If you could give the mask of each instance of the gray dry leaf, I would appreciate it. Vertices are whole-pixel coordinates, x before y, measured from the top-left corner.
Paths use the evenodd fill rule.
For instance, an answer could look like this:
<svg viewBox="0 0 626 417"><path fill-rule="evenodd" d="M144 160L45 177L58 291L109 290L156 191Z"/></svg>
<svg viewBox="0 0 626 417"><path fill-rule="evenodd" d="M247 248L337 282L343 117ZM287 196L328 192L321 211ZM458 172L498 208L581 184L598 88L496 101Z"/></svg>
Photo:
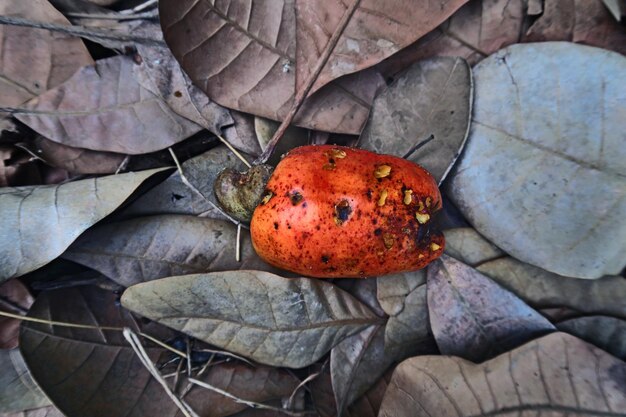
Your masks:
<svg viewBox="0 0 626 417"><path fill-rule="evenodd" d="M384 311L390 316L395 316L403 311L406 297L412 292L420 286L425 285L426 281L426 269L415 271L387 275L377 279L377 298Z"/></svg>
<svg viewBox="0 0 626 417"><path fill-rule="evenodd" d="M0 310L15 314L18 314L28 310L32 306L34 299L25 285L17 279L13 279L0 284ZM0 316L0 349L12 349L18 347L18 336L21 320Z"/></svg>
<svg viewBox="0 0 626 417"><path fill-rule="evenodd" d="M55 87L70 78L78 68L87 65L92 65L93 61L82 40L76 37L33 28L4 25L0 25L1 50L0 61L0 97L1 105L15 107L51 88ZM69 25L68 20L45 0L13 1L5 0L0 3L0 15L28 19L41 22L65 25Z"/></svg>
<svg viewBox="0 0 626 417"><path fill-rule="evenodd" d="M621 359L626 361L626 321L618 318L606 316L587 316L570 319L557 323L556 326L560 331L571 334L596 346Z"/></svg>
<svg viewBox="0 0 626 417"><path fill-rule="evenodd" d="M66 417L53 406L50 406L27 410L14 413L6 414L1 414L0 416L5 417Z"/></svg>
<svg viewBox="0 0 626 417"><path fill-rule="evenodd" d="M560 276L522 262L510 257L506 257L485 263L477 267L478 270L521 298L535 309L558 307L564 307L573 309L581 313L608 315L626 319L626 305L624 301L626 292L626 279L620 276L607 276L597 280L586 280L576 279Z"/></svg>
<svg viewBox="0 0 626 417"><path fill-rule="evenodd" d="M98 61L95 66L84 66L64 83L29 101L24 107L31 112L16 114L18 119L48 139L73 147L127 154L141 154L164 149L189 137L200 130L200 126L174 113L161 98L145 88L139 83L133 73L135 64L131 57L116 56Z"/></svg>
<svg viewBox="0 0 626 417"><path fill-rule="evenodd" d="M595 278L620 272L626 263L626 152L623 122L626 109L626 85L614 74L626 73L626 58L613 52L564 42L513 45L484 60L474 69L475 91L474 111L470 134L463 156L451 174L449 194L475 229L503 250L521 260L562 275L581 278Z"/></svg>
<svg viewBox="0 0 626 417"><path fill-rule="evenodd" d="M108 417L115 416L144 417L148 416L171 417L180 416L180 412L157 381L152 377L119 331L71 328L34 323L29 323L21 328L20 345L26 362L39 386L68 417ZM116 305L117 295L92 287L85 286L64 290L47 291L40 294L28 315L34 317L97 326L129 327L135 332L142 331L165 342L173 337L173 332L153 323L138 328L138 321L126 310ZM288 397L298 384L297 380L286 371L263 366L252 367L246 364L232 362L212 365L199 379L214 386L253 401L261 402L279 400ZM238 403L220 394L195 387L185 397L185 401L203 417L225 417L245 409L246 405ZM159 365L172 359L172 353L143 339L144 346L150 359ZM181 390L188 385L183 371L179 380ZM161 370L165 374L176 371L176 365Z"/></svg>
<svg viewBox="0 0 626 417"><path fill-rule="evenodd" d="M626 2L623 0L603 0L604 5L608 8L610 12L617 21L621 21L624 15L626 17Z"/></svg>
<svg viewBox="0 0 626 417"><path fill-rule="evenodd" d="M379 417L447 417L535 415L568 416L623 416L626 409L626 392L624 386L626 375L626 364L603 351L565 333L555 333L531 342L482 364L478 365L456 357L436 356L425 356L408 359L396 368L380 410Z"/></svg>
<svg viewBox="0 0 626 417"><path fill-rule="evenodd" d="M36 269L58 257L80 234L116 209L147 179L163 169L151 170L83 180L50 186L35 186L0 189L0 260L0 282L10 278L19 276Z"/></svg>
<svg viewBox="0 0 626 417"><path fill-rule="evenodd" d="M253 249L248 231L242 231L241 248L241 262L236 262L236 226L227 221L180 215L157 215L98 226L87 231L74 242L62 256L67 259L97 270L119 284L127 287L140 283L170 276L204 272L246 269L255 269L274 272L279 271L260 259Z"/></svg>
<svg viewBox="0 0 626 417"><path fill-rule="evenodd" d="M229 108L281 121L291 108L294 100L296 84L296 23L295 0L274 1L255 3L217 3L205 0L163 0L158 3L165 40L187 74L214 101ZM378 71L366 70L340 79L309 97L294 120L296 125L319 130L358 134L367 118L372 100L384 82Z"/></svg>
<svg viewBox="0 0 626 417"><path fill-rule="evenodd" d="M359 140L359 146L365 149L406 158L421 165L429 171L437 181L441 183L460 154L468 134L472 103L472 79L471 70L466 61L461 58L438 57L420 61L414 64L404 73L384 92L375 99L370 118ZM421 146L420 143L432 137L431 141Z"/></svg>
<svg viewBox="0 0 626 417"><path fill-rule="evenodd" d="M0 383L0 413L19 412L19 411L47 406L51 403L44 394L36 385L32 378L21 354L18 349L6 350L0 349Z"/></svg>
<svg viewBox="0 0 626 417"><path fill-rule="evenodd" d="M363 305L347 293L328 283L319 280L303 278L287 279L266 272L256 271L227 271L167 278L136 285L127 289L122 296L122 304L137 313L219 347L269 365L299 368L312 364L343 339L381 321Z"/></svg>
<svg viewBox="0 0 626 417"><path fill-rule="evenodd" d="M443 232L445 237L446 244L445 249L446 254L466 264L474 267L479 264L501 257L505 254L494 245L478 233L475 229L467 227L448 229Z"/></svg>
<svg viewBox="0 0 626 417"><path fill-rule="evenodd" d="M181 164L184 175L201 195L194 191L184 183L178 171L172 173L170 177L140 197L126 209L125 215L179 214L186 214L199 215L209 211L212 217L217 215L214 208L218 205L214 192L213 185L218 175L223 169L230 168L237 170L246 170L245 166L226 146L218 146ZM246 154L242 155L250 159Z"/></svg>
<svg viewBox="0 0 626 417"><path fill-rule="evenodd" d="M141 64L134 67L134 72L139 83L148 90L162 98L175 113L192 121L216 135L221 135L222 128L233 124L234 122L228 110L212 102L199 88L195 86L183 71L167 46L149 45L136 43L137 52L141 58ZM154 38L162 38L160 24L150 21L143 21L131 32L135 35L148 36Z"/></svg>
<svg viewBox="0 0 626 417"><path fill-rule="evenodd" d="M255 129L255 116L250 114L240 112L235 110L231 110L231 116L234 120L234 124L225 128L223 131L223 137L233 146L251 155L257 156L262 152L262 148L258 141Z"/></svg>
<svg viewBox="0 0 626 417"><path fill-rule="evenodd" d="M451 355L465 358L475 362L481 362L514 348L530 340L555 330L554 326L546 319L514 295L474 269L446 255L428 266L427 282L429 315L433 333L440 351L444 355Z"/></svg>

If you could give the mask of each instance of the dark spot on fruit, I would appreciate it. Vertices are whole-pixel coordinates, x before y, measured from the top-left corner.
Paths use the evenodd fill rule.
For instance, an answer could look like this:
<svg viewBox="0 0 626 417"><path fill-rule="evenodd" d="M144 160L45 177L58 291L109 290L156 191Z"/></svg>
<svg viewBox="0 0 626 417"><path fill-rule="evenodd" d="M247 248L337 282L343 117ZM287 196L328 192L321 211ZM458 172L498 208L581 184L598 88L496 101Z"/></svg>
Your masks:
<svg viewBox="0 0 626 417"><path fill-rule="evenodd" d="M369 201L371 201L373 192L371 189L368 189L366 193L366 195Z"/></svg>
<svg viewBox="0 0 626 417"><path fill-rule="evenodd" d="M343 224L344 222L348 220L352 212L352 208L350 205L349 201L344 199L339 202L339 203L335 205L335 214L334 221L339 225Z"/></svg>
<svg viewBox="0 0 626 417"><path fill-rule="evenodd" d="M333 165L335 164L335 160L333 158L329 158L328 160L329 164Z"/></svg>
<svg viewBox="0 0 626 417"><path fill-rule="evenodd" d="M373 225L377 225L378 221L377 218L372 218L372 223Z"/></svg>
<svg viewBox="0 0 626 417"><path fill-rule="evenodd" d="M320 225L317 225L316 227L316 231L317 229L318 231L321 229Z"/></svg>
<svg viewBox="0 0 626 417"><path fill-rule="evenodd" d="M275 230L278 230L279 226L280 225L276 222L274 222L273 225Z"/></svg>
<svg viewBox="0 0 626 417"><path fill-rule="evenodd" d="M325 255L322 255L321 257L321 261L325 264L327 264L329 261L329 257Z"/></svg>
<svg viewBox="0 0 626 417"><path fill-rule="evenodd" d="M293 205L295 206L301 203L302 202L304 197L303 198L302 194L298 191L293 190L287 195Z"/></svg>
<svg viewBox="0 0 626 417"><path fill-rule="evenodd" d="M290 223L287 223L287 228L290 229L291 229L291 227Z"/></svg>
<svg viewBox="0 0 626 417"><path fill-rule="evenodd" d="M306 208L307 206L307 202L305 202L302 204L302 208Z"/></svg>
<svg viewBox="0 0 626 417"><path fill-rule="evenodd" d="M374 230L374 234L377 236L380 236L382 233L382 229L378 228Z"/></svg>

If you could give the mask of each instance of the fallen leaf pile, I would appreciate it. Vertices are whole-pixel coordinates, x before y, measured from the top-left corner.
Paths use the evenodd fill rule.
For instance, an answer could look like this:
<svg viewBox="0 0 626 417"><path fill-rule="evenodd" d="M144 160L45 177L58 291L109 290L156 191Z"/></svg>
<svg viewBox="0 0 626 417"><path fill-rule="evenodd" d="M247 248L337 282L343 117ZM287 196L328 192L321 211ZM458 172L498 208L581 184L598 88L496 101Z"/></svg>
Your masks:
<svg viewBox="0 0 626 417"><path fill-rule="evenodd" d="M626 47L626 2L619 0L455 0L451 1L199 0L0 0L0 417L266 417L273 416L366 417L551 415L558 416L626 416ZM268 180L282 155L298 146L319 145L347 146L405 158L426 167L440 187L444 206L432 220L445 236L445 253L422 270L361 278L315 279L268 265L254 250L248 223ZM384 240L382 217L370 229ZM331 249L337 240L320 241L312 240Z"/></svg>

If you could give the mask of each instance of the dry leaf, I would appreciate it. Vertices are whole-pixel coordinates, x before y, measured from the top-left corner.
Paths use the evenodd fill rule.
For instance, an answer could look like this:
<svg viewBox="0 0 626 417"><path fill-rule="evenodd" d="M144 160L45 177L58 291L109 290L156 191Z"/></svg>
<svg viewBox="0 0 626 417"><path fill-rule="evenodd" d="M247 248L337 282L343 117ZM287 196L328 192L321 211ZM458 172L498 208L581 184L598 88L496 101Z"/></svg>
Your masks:
<svg viewBox="0 0 626 417"><path fill-rule="evenodd" d="M294 99L296 74L296 17L294 0L254 3L247 4L230 2L223 4L206 1L180 0L159 2L161 22L165 39L183 68L194 82L213 100L226 107L281 121L290 109ZM319 130L358 134L366 120L370 105L379 87L383 85L382 79L376 71L368 70L342 79L313 95L307 100L293 122L297 125Z"/></svg>
<svg viewBox="0 0 626 417"><path fill-rule="evenodd" d="M446 240L445 253L454 258L466 264L474 267L479 264L504 256L503 252L482 236L473 228L466 227L462 228L447 229L443 232Z"/></svg>
<svg viewBox="0 0 626 417"><path fill-rule="evenodd" d="M223 130L223 137L233 146L251 155L257 156L263 151L257 139L257 136L255 130L255 116L249 114L231 110L231 115L234 121L234 125L228 127Z"/></svg>
<svg viewBox="0 0 626 417"><path fill-rule="evenodd" d="M508 45L519 42L522 31L525 16L526 0L491 0L489 1L470 1L453 14L448 20L427 34L421 39L388 58L375 67L382 72L385 78L391 77L418 61L436 56L460 57L467 60L472 66L490 54Z"/></svg>
<svg viewBox="0 0 626 417"><path fill-rule="evenodd" d="M414 0L361 1L295 0L296 14L296 91L300 91L311 75L320 57L328 46L331 37L337 29L344 15L354 2L357 6L320 74L316 80L312 91L316 91L324 85L337 78L372 66L398 51L425 35L446 19L468 0L441 1L437 2Z"/></svg>
<svg viewBox="0 0 626 417"><path fill-rule="evenodd" d="M597 280L583 280L564 277L521 262L511 257L507 257L484 263L476 268L521 298L534 308L567 307L588 314L599 314L613 316L626 319L626 304L623 297L626 293L626 279L619 276L607 276Z"/></svg>
<svg viewBox="0 0 626 417"><path fill-rule="evenodd" d="M194 273L246 269L255 269L274 272L278 270L262 261L253 250L248 230L242 231L241 248L241 262L236 262L236 226L227 221L177 215L158 215L94 227L79 237L62 256L67 259L97 270L119 284L127 287L142 282L170 276Z"/></svg>
<svg viewBox="0 0 626 417"><path fill-rule="evenodd" d="M0 219L0 258L4 260L0 265L0 281L19 276L42 266L59 256L80 234L119 207L142 182L163 169L152 170L76 181L54 186L36 186L0 189L0 205L2 212Z"/></svg>
<svg viewBox="0 0 626 417"><path fill-rule="evenodd" d="M127 289L122 298L122 304L133 311L209 343L269 365L300 368L316 361L344 338L380 321L374 314L347 293L328 283L319 280L303 278L287 279L266 272L256 271L228 271L166 278L136 285Z"/></svg>
<svg viewBox="0 0 626 417"><path fill-rule="evenodd" d="M622 128L626 106L626 86L615 74L626 73L626 58L618 54L596 48L561 42L514 45L498 52L474 67L475 97L470 135L463 156L451 174L449 194L475 229L503 250L521 260L562 275L581 278L595 278L620 272L626 264L626 215L626 150Z"/></svg>
<svg viewBox="0 0 626 417"><path fill-rule="evenodd" d="M543 14L529 29L522 41L526 42L547 41L566 41L584 44L603 48L626 54L626 32L623 26L616 22L614 17L601 0L546 0Z"/></svg>
<svg viewBox="0 0 626 417"><path fill-rule="evenodd" d="M398 315L404 308L405 299L408 295L419 287L426 284L426 269L421 270L388 275L378 280L377 287L377 297L383 309L388 315L393 316Z"/></svg>
<svg viewBox="0 0 626 417"><path fill-rule="evenodd" d="M479 365L455 357L435 356L416 357L406 360L397 367L384 398L379 415L383 417L428 416L433 417L446 416L525 415L529 414L595 416L602 415L621 416L626 408L626 393L623 388L626 374L626 364L604 352L572 336L562 333L555 333L528 343L512 351Z"/></svg>
<svg viewBox="0 0 626 417"><path fill-rule="evenodd" d="M200 126L174 113L161 98L139 84L133 73L136 65L130 57L116 56L97 61L96 66L83 67L64 83L32 100L24 106L33 113L22 113L15 115L18 119L48 139L73 147L127 154L142 154L166 148L187 138L200 130Z"/></svg>
<svg viewBox="0 0 626 417"><path fill-rule="evenodd" d="M626 321L621 319L607 316L588 316L575 318L559 322L556 325L559 330L573 335L594 345L623 360L626 359Z"/></svg>
<svg viewBox="0 0 626 417"><path fill-rule="evenodd" d="M29 373L29 369L23 359L22 355L18 349L6 350L0 350L0 384L0 413L19 412L19 411L47 406L51 403L37 386Z"/></svg>
<svg viewBox="0 0 626 417"><path fill-rule="evenodd" d="M607 7L613 16L618 22L621 21L623 16L626 16L626 2L623 0L603 0L604 5Z"/></svg>
<svg viewBox="0 0 626 417"><path fill-rule="evenodd" d="M2 25L0 29L0 42L2 53L0 57L0 94L2 106L16 107L30 99L64 82L80 67L93 64L93 60L82 41L76 37L59 33L25 27ZM5 0L0 3L0 15L8 16L61 25L69 25L68 20L45 0L15 1Z"/></svg>
<svg viewBox="0 0 626 417"><path fill-rule="evenodd" d="M14 314L18 314L28 310L34 302L34 300L27 287L18 280L14 279L5 282L0 285L0 307L2 311L7 311ZM4 317L0 317L0 349L12 349L18 347L18 334L21 321L16 319Z"/></svg>
<svg viewBox="0 0 626 417"><path fill-rule="evenodd" d="M555 330L551 323L521 300L474 269L446 255L442 255L440 259L429 265L427 282L429 315L433 333L440 351L444 355L452 355L462 357L475 362L481 362L518 346L539 336Z"/></svg>
<svg viewBox="0 0 626 417"><path fill-rule="evenodd" d="M370 118L359 140L359 147L381 153L403 157L419 164L428 170L438 182L442 182L459 155L467 137L471 112L472 94L472 82L471 71L467 63L461 58L434 58L417 62L404 73L384 92L375 99ZM420 143L429 139L431 141L420 147Z"/></svg>
<svg viewBox="0 0 626 417"><path fill-rule="evenodd" d="M22 351L34 378L59 409L69 416L109 417L126 415L135 417L152 416L173 417L179 415L179 411L163 389L150 375L119 331L78 329L29 323L23 330L20 339ZM158 338L171 337L171 332L153 323L138 329L137 322L128 311L115 305L116 295L91 287L45 292L39 296L29 314L35 317L45 317L54 320L100 326L129 327L136 331L141 330ZM238 363L214 365L198 379L251 400L260 402L288 397L298 384L297 380L284 371L261 366L253 367ZM238 403L219 394L196 387L184 398L192 408L206 417L223 417L245 409L245 405ZM171 358L171 353L146 341L145 347L150 359L158 363ZM187 385L184 374L180 386Z"/></svg>
<svg viewBox="0 0 626 417"><path fill-rule="evenodd" d="M22 411L14 413L6 414L0 414L1 417L66 417L59 411L53 406L49 406L47 407L39 408L30 410Z"/></svg>

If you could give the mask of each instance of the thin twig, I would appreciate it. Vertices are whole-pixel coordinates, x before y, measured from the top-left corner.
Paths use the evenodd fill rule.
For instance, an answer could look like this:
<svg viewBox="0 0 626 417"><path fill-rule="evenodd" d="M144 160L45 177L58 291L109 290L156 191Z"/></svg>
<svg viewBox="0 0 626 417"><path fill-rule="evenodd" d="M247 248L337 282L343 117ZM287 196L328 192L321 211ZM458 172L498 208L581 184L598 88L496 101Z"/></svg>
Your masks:
<svg viewBox="0 0 626 417"><path fill-rule="evenodd" d="M240 222L237 226L236 245L236 255L235 253L236 262L240 262L241 260L240 252L241 250L241 224Z"/></svg>
<svg viewBox="0 0 626 417"><path fill-rule="evenodd" d="M164 41L156 38L139 36L134 36L122 33L87 28L82 26L70 25L62 25L7 16L0 16L0 24L2 24L40 29L63 33L75 36L91 39L112 40L121 42L136 43L140 43L148 45L163 46L165 45Z"/></svg>
<svg viewBox="0 0 626 417"><path fill-rule="evenodd" d="M304 387L307 383L317 378L322 372L323 368L318 372L310 375L301 382L300 383L294 390L288 400L286 406L287 408L291 408L296 395L300 389L300 388Z"/></svg>
<svg viewBox="0 0 626 417"><path fill-rule="evenodd" d="M211 365L216 354L214 353L213 353L197 374L196 377L197 378L201 377ZM190 392L194 385L193 384L188 382L187 385L183 391L180 395L181 398L183 398Z"/></svg>
<svg viewBox="0 0 626 417"><path fill-rule="evenodd" d="M150 7L155 6L158 4L158 0L148 0L136 6L131 9L128 9L120 11L119 13L124 14L130 14L140 12Z"/></svg>
<svg viewBox="0 0 626 417"><path fill-rule="evenodd" d="M68 17L79 19L107 20L125 21L132 20L149 19L158 18L158 11L156 9L141 13L129 14L122 14L122 12L114 13L100 14L78 13L74 12L66 13Z"/></svg>
<svg viewBox="0 0 626 417"><path fill-rule="evenodd" d="M285 414L296 417L301 417L309 413L304 412L296 412L251 401L240 398L228 392L209 384L199 380L193 378L189 378L188 381L192 383L207 389L215 392L229 398L238 403L246 405L252 408L269 410Z"/></svg>
<svg viewBox="0 0 626 417"><path fill-rule="evenodd" d="M227 146L230 151L234 154L249 168L251 168L251 165L240 152L236 149L224 138L220 135L216 135L219 140L226 146Z"/></svg>
<svg viewBox="0 0 626 417"><path fill-rule="evenodd" d="M233 358L241 361L246 363L251 366L253 367L257 366L255 364L243 357L230 352L218 350L208 349L200 349L199 352L203 352L210 353Z"/></svg>
<svg viewBox="0 0 626 417"><path fill-rule="evenodd" d="M352 17L354 13L360 4L360 0L354 0L349 7L344 13L337 27L329 40L320 57L319 57L313 70L302 89L296 92L296 96L293 104L289 112L279 127L263 152L255 162L255 165L266 163L271 156L276 146L293 120L295 116L305 100L326 64L345 29Z"/></svg>
<svg viewBox="0 0 626 417"><path fill-rule="evenodd" d="M150 359L142 345L137 335L129 328L124 328L122 333L148 371L163 388L167 394L186 417L198 417L198 416L187 403L182 400L172 391L167 383L163 378Z"/></svg>

